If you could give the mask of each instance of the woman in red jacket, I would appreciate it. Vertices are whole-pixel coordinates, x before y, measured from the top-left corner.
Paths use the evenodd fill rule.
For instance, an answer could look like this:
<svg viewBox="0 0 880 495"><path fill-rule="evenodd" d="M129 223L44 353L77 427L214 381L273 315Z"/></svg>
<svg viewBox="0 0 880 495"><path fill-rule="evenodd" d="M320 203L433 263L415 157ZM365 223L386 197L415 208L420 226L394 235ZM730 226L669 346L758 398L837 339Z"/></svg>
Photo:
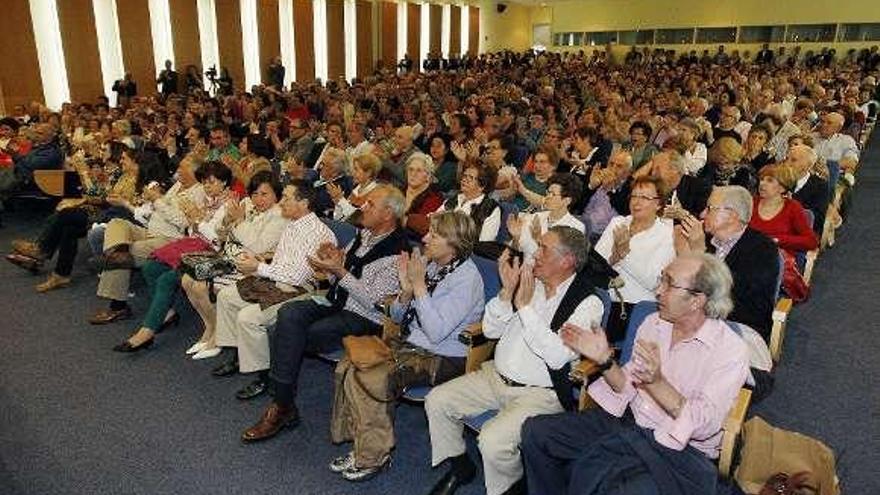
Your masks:
<svg viewBox="0 0 880 495"><path fill-rule="evenodd" d="M443 195L434 187L434 164L430 156L420 153L413 153L406 161L406 178L407 186L405 192L406 208L404 224L408 239L418 242L427 232L429 224L428 215L437 210L443 203Z"/></svg>
<svg viewBox="0 0 880 495"><path fill-rule="evenodd" d="M797 302L805 300L809 293L809 288L800 273L795 260L796 254L817 248L818 240L804 209L798 201L790 198L790 192L794 190L798 179L797 173L790 166L780 164L763 167L759 173L760 179L758 194L754 199L753 213L750 222L750 227L763 233L775 241L784 259L783 288L788 297Z"/></svg>

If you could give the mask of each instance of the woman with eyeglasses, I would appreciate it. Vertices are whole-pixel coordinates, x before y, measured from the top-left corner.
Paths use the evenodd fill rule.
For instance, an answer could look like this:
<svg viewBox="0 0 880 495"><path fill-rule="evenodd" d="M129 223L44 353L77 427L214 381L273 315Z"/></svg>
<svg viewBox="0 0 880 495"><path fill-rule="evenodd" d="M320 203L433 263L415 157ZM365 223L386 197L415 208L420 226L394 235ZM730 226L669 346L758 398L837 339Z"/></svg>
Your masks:
<svg viewBox="0 0 880 495"><path fill-rule="evenodd" d="M612 219L594 248L619 274L624 284L620 291L612 293L612 308L607 331L611 342L620 341L624 336L628 318L635 303L655 300L654 290L662 270L675 256L673 237L673 221L658 216L665 202L660 180L649 176L633 180L630 198L630 215L616 217Z"/></svg>
<svg viewBox="0 0 880 495"><path fill-rule="evenodd" d="M501 218L501 209L497 202L489 196L496 182L496 175L493 169L479 166L477 162L472 161L465 164L461 176L459 194L445 202L435 213L446 211L460 211L471 217L480 230L479 241L484 242L495 241L500 230Z"/></svg>
<svg viewBox="0 0 880 495"><path fill-rule="evenodd" d="M513 247L523 252L526 260L532 260L538 249L538 242L543 234L547 232L552 226L565 226L573 228L583 233L586 229L582 221L573 215L570 210L580 197L582 187L580 179L570 173L562 173L551 176L548 180L546 192L542 201L544 210L533 214L512 214L508 217L507 226L512 239Z"/></svg>

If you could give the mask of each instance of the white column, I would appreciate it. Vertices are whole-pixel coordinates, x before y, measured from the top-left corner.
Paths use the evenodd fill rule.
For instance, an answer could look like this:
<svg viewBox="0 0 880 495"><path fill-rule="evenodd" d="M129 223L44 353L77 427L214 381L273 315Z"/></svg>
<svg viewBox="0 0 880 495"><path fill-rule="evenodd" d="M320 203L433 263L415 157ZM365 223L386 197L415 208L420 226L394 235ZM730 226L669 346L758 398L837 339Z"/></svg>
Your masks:
<svg viewBox="0 0 880 495"><path fill-rule="evenodd" d="M285 68L285 76L284 85L289 88L290 83L296 80L296 66L294 28L293 15L293 0L279 0L279 19L280 47L282 64Z"/></svg>
<svg viewBox="0 0 880 495"><path fill-rule="evenodd" d="M70 101L70 95L60 30L57 7L55 0L29 0L29 4L34 32L45 102L46 106L55 111L59 110L64 102Z"/></svg>
<svg viewBox="0 0 880 495"><path fill-rule="evenodd" d="M257 11L256 0L240 0L240 4L242 37L242 44L245 78L245 90L248 91L255 85L261 84L262 80L260 65L260 56Z"/></svg>
<svg viewBox="0 0 880 495"><path fill-rule="evenodd" d="M215 0L197 0L198 21L200 44L201 59L202 65L201 69L204 74L211 67L216 68L219 76L220 69L219 64L219 46L218 42L215 6ZM203 80L205 89L211 89L210 80L203 74Z"/></svg>
<svg viewBox="0 0 880 495"><path fill-rule="evenodd" d="M427 59L427 56L430 50L430 3L425 2L420 5L420 42L419 57L416 63L418 67L422 67L423 61Z"/></svg>
<svg viewBox="0 0 880 495"><path fill-rule="evenodd" d="M407 46L408 42L407 35L408 31L407 24L408 13L407 4L405 1L400 1L397 5L397 55L398 61L403 58L407 51Z"/></svg>
<svg viewBox="0 0 880 495"><path fill-rule="evenodd" d="M175 59L173 45L173 36L171 28L170 12L168 0L149 0L148 6L149 8L151 32L155 67L157 77L164 68L165 61L170 60L174 65Z"/></svg>
<svg viewBox="0 0 880 495"><path fill-rule="evenodd" d="M344 25L345 77L349 82L357 76L357 57L358 53L357 38L357 15L356 0L344 0Z"/></svg>
<svg viewBox="0 0 880 495"><path fill-rule="evenodd" d="M328 77L328 58L327 35L326 28L327 24L326 5L326 0L313 0L313 25L315 65L315 78L321 80L325 85Z"/></svg>
<svg viewBox="0 0 880 495"><path fill-rule="evenodd" d="M451 35L451 4L442 4L441 31L441 49L442 57L448 59L450 53Z"/></svg>
<svg viewBox="0 0 880 495"><path fill-rule="evenodd" d="M463 3L460 7L461 20L460 21L460 56L463 57L468 53L469 45L469 6Z"/></svg>
<svg viewBox="0 0 880 495"><path fill-rule="evenodd" d="M123 78L125 73L117 13L116 0L93 0L92 4L94 12L101 68L105 94L109 99L111 106L116 106L117 95L112 89L113 83L117 80Z"/></svg>

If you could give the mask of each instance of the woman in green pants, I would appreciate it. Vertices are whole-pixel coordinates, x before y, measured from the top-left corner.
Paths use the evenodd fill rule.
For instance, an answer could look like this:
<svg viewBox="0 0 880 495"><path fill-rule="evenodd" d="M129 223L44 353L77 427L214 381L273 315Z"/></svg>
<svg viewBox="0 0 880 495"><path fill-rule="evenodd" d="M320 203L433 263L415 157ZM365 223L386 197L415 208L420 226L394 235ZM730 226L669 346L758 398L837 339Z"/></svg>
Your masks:
<svg viewBox="0 0 880 495"><path fill-rule="evenodd" d="M179 321L179 315L172 308L181 276L178 270L159 260L151 260L144 265L141 270L151 296L150 306L139 329L126 340L114 347L115 352L134 352L152 345L155 333ZM197 169L196 174L202 184L206 194L206 205L204 209L181 207L190 223L188 230L190 237L195 237L213 245L217 240L217 229L226 215L227 201L237 201L229 189L233 178L230 169L220 162L207 162Z"/></svg>

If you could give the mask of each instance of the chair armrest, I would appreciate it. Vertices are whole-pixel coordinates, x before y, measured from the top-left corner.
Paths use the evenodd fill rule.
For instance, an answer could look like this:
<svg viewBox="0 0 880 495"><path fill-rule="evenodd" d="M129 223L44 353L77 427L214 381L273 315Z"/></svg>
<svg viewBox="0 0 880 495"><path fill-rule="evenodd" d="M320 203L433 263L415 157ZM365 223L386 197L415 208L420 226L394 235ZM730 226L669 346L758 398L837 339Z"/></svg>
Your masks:
<svg viewBox="0 0 880 495"><path fill-rule="evenodd" d="M790 298L782 298L777 303L772 315L772 326L769 347L771 355L774 362L778 362L781 356L782 346L787 322L787 318L791 310L793 303Z"/></svg>
<svg viewBox="0 0 880 495"><path fill-rule="evenodd" d="M60 197L64 196L65 190L65 170L49 170L39 169L34 171L34 181L42 192L50 196Z"/></svg>
<svg viewBox="0 0 880 495"><path fill-rule="evenodd" d="M458 338L460 342L468 346L473 347L486 344L490 340L483 334L481 323L475 323L464 330L459 334Z"/></svg>
<svg viewBox="0 0 880 495"><path fill-rule="evenodd" d="M741 432L750 403L752 392L744 388L739 391L738 396L725 421L722 428L723 430L721 448L718 465L720 475L724 478L729 478L737 439Z"/></svg>
<svg viewBox="0 0 880 495"><path fill-rule="evenodd" d="M482 363L490 359L494 352L496 340L487 338L482 331L482 324L479 322L473 324L459 334L459 340L469 346L466 362L466 372L472 372L477 370L481 367Z"/></svg>
<svg viewBox="0 0 880 495"><path fill-rule="evenodd" d="M814 249L806 253L806 261L804 269L803 279L807 285L811 285L811 281L813 270L814 272L815 263L819 253L819 249Z"/></svg>

